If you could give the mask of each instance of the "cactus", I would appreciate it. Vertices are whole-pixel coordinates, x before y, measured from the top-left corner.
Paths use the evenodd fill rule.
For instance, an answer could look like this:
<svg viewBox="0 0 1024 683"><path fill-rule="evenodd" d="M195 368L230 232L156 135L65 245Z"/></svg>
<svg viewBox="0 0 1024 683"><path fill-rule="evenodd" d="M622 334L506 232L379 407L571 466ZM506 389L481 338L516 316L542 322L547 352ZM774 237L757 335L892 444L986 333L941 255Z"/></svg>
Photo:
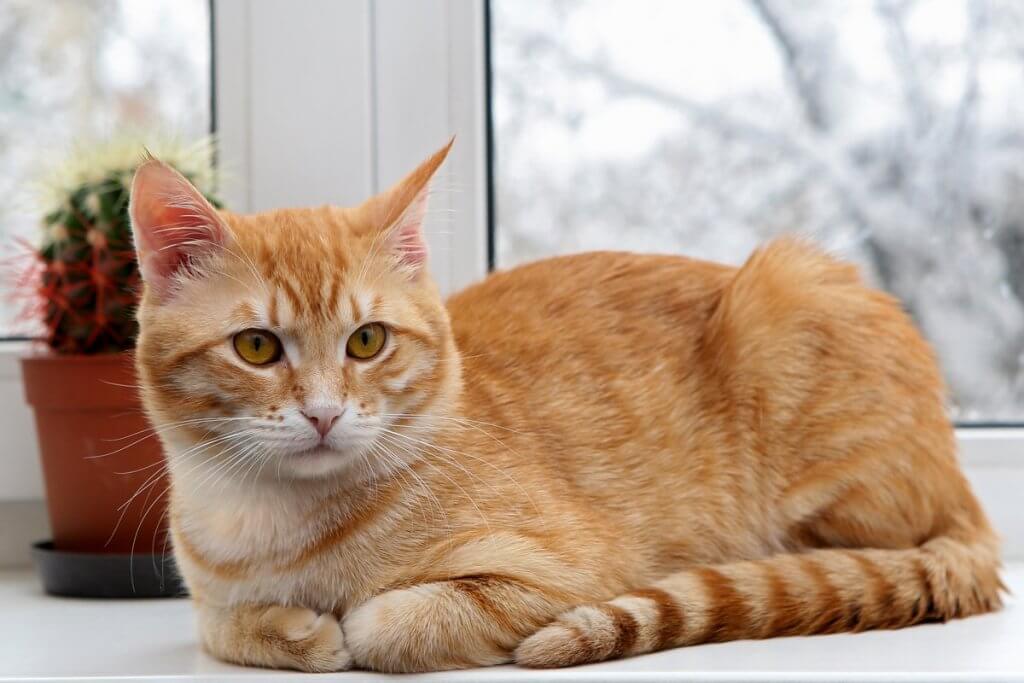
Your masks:
<svg viewBox="0 0 1024 683"><path fill-rule="evenodd" d="M47 186L51 207L43 216L41 245L33 251L34 263L29 273L21 278L22 286L34 287L30 314L43 321L45 342L58 353L89 354L122 351L133 347L137 331L135 311L141 284L133 247L128 208L130 186L135 167L146 157L142 145L122 141L99 149L81 150ZM193 182L216 207L221 205L210 193L212 148L208 140L186 148L166 144L156 150L156 155L175 167Z"/></svg>

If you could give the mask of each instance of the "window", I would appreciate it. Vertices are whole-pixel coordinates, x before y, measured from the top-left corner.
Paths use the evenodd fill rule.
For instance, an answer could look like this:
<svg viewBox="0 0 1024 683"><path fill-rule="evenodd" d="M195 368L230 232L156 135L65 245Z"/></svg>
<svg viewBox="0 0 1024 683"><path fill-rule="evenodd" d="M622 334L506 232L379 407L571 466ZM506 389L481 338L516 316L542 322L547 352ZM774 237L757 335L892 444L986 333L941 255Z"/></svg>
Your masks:
<svg viewBox="0 0 1024 683"><path fill-rule="evenodd" d="M952 391L954 416L962 423L1024 422L1024 97L1024 5L993 0L944 0L790 3L765 0L731 0L711 3L615 0L491 0L497 266L505 267L547 255L602 248L673 252L737 264L758 244L780 233L799 232L860 265L870 281L898 295L938 351Z"/></svg>
<svg viewBox="0 0 1024 683"><path fill-rule="evenodd" d="M0 5L0 139L0 238L8 244L17 237L34 241L40 211L33 198L33 181L79 141L104 137L126 129L161 132L192 140L211 130L210 22L208 0L4 0ZM0 337L33 332L26 321L17 321L12 305L0 300Z"/></svg>

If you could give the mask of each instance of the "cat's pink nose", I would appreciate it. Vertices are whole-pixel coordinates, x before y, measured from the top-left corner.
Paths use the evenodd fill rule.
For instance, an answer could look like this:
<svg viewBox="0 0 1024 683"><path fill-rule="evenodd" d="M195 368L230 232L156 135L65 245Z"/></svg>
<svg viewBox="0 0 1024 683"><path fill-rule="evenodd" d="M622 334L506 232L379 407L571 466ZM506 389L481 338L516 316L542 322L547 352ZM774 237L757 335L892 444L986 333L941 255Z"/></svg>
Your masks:
<svg viewBox="0 0 1024 683"><path fill-rule="evenodd" d="M303 410L302 413L310 422L317 431L321 437L326 436L330 431L344 412L342 408L334 407L320 407Z"/></svg>

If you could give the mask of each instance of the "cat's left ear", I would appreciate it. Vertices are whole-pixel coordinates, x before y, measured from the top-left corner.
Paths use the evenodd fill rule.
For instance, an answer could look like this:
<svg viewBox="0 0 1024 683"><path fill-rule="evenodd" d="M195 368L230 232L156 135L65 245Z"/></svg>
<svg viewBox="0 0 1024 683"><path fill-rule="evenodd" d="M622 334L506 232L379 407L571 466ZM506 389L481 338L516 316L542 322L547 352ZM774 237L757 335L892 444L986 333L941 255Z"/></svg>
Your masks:
<svg viewBox="0 0 1024 683"><path fill-rule="evenodd" d="M454 142L454 136L447 144L424 161L411 173L391 188L369 200L360 208L369 231L375 240L380 241L390 249L400 266L414 273L420 271L427 260L427 247L423 232L423 226L426 216L430 182L437 170L446 158Z"/></svg>
<svg viewBox="0 0 1024 683"><path fill-rule="evenodd" d="M192 184L174 168L152 157L139 166L135 174L130 195L129 211L140 270L147 285L159 294L168 293L180 273L205 256L223 248L228 238L228 229L218 212Z"/></svg>

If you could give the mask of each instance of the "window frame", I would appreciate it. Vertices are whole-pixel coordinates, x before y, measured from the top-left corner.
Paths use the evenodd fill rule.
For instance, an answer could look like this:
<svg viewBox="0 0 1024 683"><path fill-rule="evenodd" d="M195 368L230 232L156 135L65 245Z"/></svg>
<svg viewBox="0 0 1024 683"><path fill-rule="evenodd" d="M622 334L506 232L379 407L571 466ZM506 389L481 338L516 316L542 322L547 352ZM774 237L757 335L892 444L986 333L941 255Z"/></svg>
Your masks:
<svg viewBox="0 0 1024 683"><path fill-rule="evenodd" d="M431 256L431 271L444 293L452 292L484 276L488 270L489 214L487 75L485 40L486 5L478 0L421 0L413 4L399 0L308 0L302 4L213 0L220 159L228 172L222 190L229 206L253 212L280 205L354 204L390 185L456 134L456 142L435 183L426 230ZM284 106L296 116L303 115L302 134L312 140L329 140L338 153L332 162L313 144L294 149L291 127L274 118L273 109ZM319 60L309 60L311 53L296 44L308 27L302 22L313 15L336 32L334 43L317 44ZM354 90L355 98L324 98L315 85L334 81ZM258 47L271 29L276 40L294 48L274 50L274 60L266 60ZM299 188L289 175L302 168L318 169ZM339 50L341 44L358 45L356 53ZM352 127L338 141L339 125Z"/></svg>

